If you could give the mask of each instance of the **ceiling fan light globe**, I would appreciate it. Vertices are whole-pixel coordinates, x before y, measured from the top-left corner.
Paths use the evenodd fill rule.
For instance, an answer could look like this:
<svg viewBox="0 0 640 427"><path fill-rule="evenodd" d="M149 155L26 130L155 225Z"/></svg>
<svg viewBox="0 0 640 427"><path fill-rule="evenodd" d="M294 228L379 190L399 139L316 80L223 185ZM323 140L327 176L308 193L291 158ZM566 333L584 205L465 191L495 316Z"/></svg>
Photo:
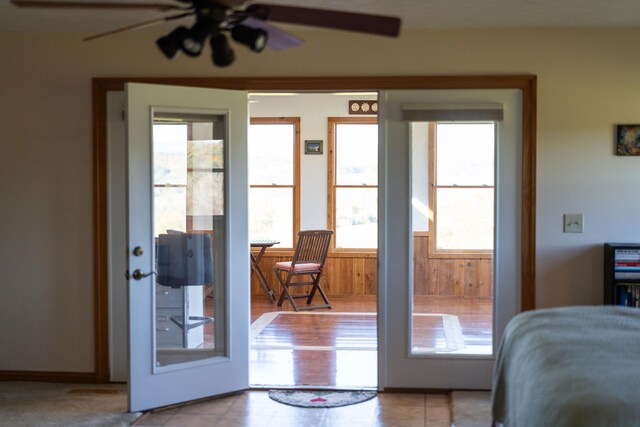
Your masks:
<svg viewBox="0 0 640 427"><path fill-rule="evenodd" d="M209 22L201 21L197 21L188 31L182 42L182 49L188 56L196 57L200 55L204 49L205 41L211 32L211 25Z"/></svg>
<svg viewBox="0 0 640 427"><path fill-rule="evenodd" d="M181 47L185 54L190 56L195 57L199 56L202 52L203 48L203 43L188 37L183 40Z"/></svg>
<svg viewBox="0 0 640 427"><path fill-rule="evenodd" d="M232 38L237 42L245 45L255 52L261 52L266 47L268 38L267 32L261 29L248 27L243 25L237 25L231 30Z"/></svg>
<svg viewBox="0 0 640 427"><path fill-rule="evenodd" d="M256 52L261 52L267 45L268 36L266 32L262 31L262 35L259 36L254 43L252 50Z"/></svg>
<svg viewBox="0 0 640 427"><path fill-rule="evenodd" d="M211 37L210 41L212 52L212 58L213 62L216 66L223 67L227 66L234 62L235 58L234 52L230 46L226 37L222 34L216 34Z"/></svg>
<svg viewBox="0 0 640 427"><path fill-rule="evenodd" d="M169 59L174 59L177 55L182 47L182 43L188 32L187 28L183 26L177 28L167 35L158 39L156 42L157 45L164 55Z"/></svg>

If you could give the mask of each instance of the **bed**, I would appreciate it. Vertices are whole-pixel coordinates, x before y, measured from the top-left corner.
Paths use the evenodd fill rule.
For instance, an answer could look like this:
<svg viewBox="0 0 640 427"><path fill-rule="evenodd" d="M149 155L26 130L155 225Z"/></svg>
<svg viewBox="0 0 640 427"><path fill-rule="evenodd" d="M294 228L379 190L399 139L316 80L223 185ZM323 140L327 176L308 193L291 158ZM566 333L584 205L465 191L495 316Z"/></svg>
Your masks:
<svg viewBox="0 0 640 427"><path fill-rule="evenodd" d="M640 426L640 309L611 306L578 306L529 311L516 316L507 325L497 356L493 381L492 414L495 425L508 427L529 426L581 426Z"/></svg>

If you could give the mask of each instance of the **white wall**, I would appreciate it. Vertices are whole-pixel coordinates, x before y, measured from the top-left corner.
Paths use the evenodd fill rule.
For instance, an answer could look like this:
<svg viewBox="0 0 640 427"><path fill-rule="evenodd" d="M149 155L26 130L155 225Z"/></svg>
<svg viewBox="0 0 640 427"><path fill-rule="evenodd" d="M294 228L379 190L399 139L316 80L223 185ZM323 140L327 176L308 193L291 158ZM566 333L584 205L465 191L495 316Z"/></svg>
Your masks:
<svg viewBox="0 0 640 427"><path fill-rule="evenodd" d="M328 164L327 155L328 117L348 117L348 101L376 99L376 95L364 94L311 94L307 93L288 96L282 96L270 95L250 96L250 117L300 117L300 146L301 194L300 229L316 229L327 228L327 172ZM304 140L323 140L323 155L304 155ZM370 116L350 116L354 117L372 117Z"/></svg>
<svg viewBox="0 0 640 427"><path fill-rule="evenodd" d="M308 43L291 51L254 54L238 47L236 64L226 69L213 68L207 55L196 60L184 57L170 63L155 49L154 40L171 27L164 27L160 33L134 32L82 44L80 35L0 36L0 270L1 274L0 323L9 327L0 328L0 370L22 370L88 372L93 371L93 290L91 77L135 76L293 76L483 74L531 73L538 76L537 256L536 303L540 307L574 304L599 304L602 300L602 243L607 241L640 242L640 158L614 156L613 133L615 123L640 123L639 82L640 56L634 54L640 44L640 29L572 29L405 31L399 40L326 31L299 33ZM562 213L582 213L586 217L584 234L562 234Z"/></svg>

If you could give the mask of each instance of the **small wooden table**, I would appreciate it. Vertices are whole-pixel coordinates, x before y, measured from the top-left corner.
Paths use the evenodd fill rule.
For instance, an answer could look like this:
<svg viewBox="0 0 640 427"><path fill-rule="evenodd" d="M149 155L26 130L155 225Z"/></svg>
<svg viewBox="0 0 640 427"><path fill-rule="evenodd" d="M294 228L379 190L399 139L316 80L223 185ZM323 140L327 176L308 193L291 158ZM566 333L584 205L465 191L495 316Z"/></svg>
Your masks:
<svg viewBox="0 0 640 427"><path fill-rule="evenodd" d="M269 299L271 303L275 303L275 293L268 283L264 274L260 268L259 263L267 248L269 248L281 242L274 240L256 240L250 242L251 248L260 248L260 250L256 256L254 256L253 252L250 252L251 260L251 276L255 271L259 283Z"/></svg>

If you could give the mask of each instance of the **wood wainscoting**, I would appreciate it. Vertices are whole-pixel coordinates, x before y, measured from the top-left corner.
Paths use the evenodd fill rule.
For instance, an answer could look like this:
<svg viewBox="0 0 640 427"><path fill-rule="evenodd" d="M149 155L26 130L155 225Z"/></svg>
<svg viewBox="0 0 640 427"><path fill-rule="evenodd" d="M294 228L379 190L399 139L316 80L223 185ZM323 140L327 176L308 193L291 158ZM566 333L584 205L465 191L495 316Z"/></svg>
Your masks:
<svg viewBox="0 0 640 427"><path fill-rule="evenodd" d="M430 253L429 240L429 235L414 236L414 295L447 296L489 298L493 297L493 256L477 257L467 257L463 254L458 254L445 257L441 254L434 258Z"/></svg>
<svg viewBox="0 0 640 427"><path fill-rule="evenodd" d="M429 250L429 235L414 236L414 295L448 296L478 298L491 298L493 294L493 285L492 258L466 258L464 254L458 255L431 257ZM329 254L321 283L323 288L328 295L377 295L377 258L375 254L367 253ZM267 250L260 262L260 266L270 284L278 295L281 291L273 269L276 262L291 260L292 254L284 251ZM255 277L251 277L251 295L264 294Z"/></svg>
<svg viewBox="0 0 640 427"><path fill-rule="evenodd" d="M322 288L329 295L377 295L377 258L374 254L328 255L321 281ZM292 253L286 254L282 251L272 251L267 250L260 262L260 267L274 291L279 295L281 290L273 269L275 263L283 261L291 261ZM251 284L251 295L263 294L255 276L252 275ZM304 293L303 289L291 289L292 293Z"/></svg>

